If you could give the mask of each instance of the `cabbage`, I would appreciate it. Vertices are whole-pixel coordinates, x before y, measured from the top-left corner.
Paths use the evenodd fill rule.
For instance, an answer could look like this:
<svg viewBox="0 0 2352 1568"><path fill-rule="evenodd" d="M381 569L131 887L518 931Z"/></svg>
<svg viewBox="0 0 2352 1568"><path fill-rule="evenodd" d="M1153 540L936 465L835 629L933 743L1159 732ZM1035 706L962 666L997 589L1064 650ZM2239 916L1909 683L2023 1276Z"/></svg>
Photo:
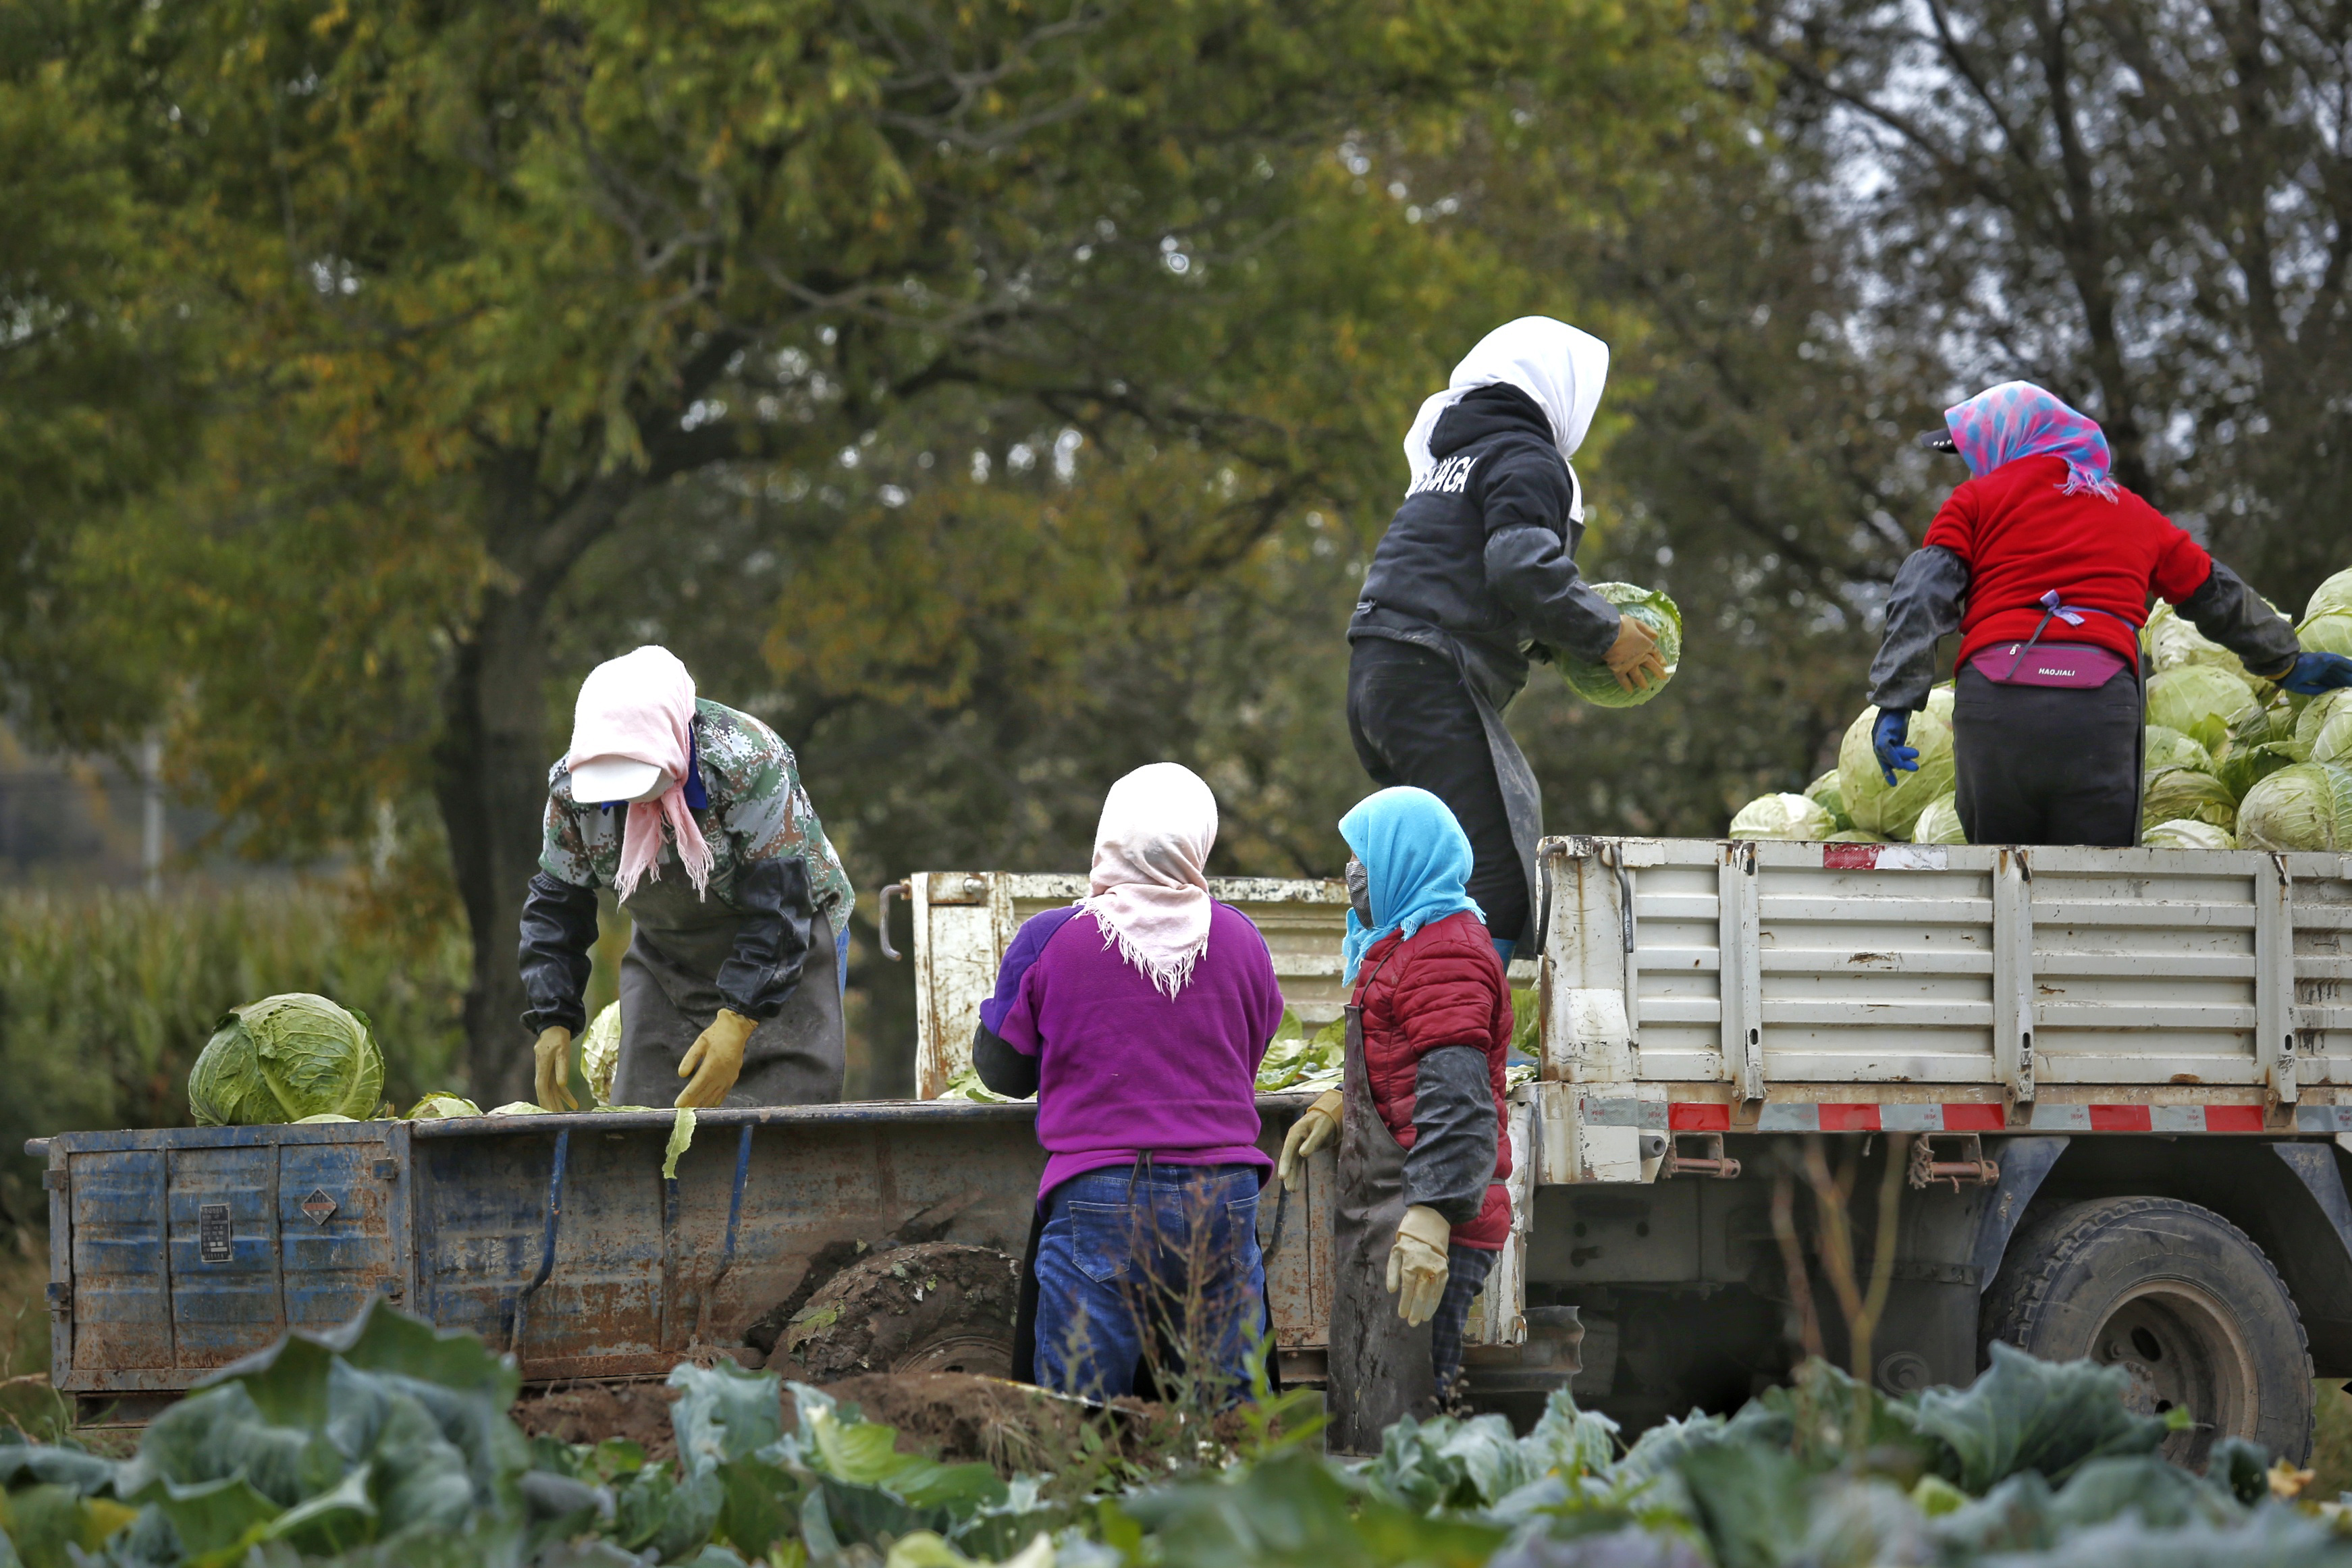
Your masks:
<svg viewBox="0 0 2352 1568"><path fill-rule="evenodd" d="M1808 785L1803 793L1828 811L1835 830L1850 829L1852 823L1845 809L1837 769L1832 768Z"/></svg>
<svg viewBox="0 0 2352 1568"><path fill-rule="evenodd" d="M2305 621L2309 622L2332 613L2352 612L2352 568L2330 577L2315 591L2305 610Z"/></svg>
<svg viewBox="0 0 2352 1568"><path fill-rule="evenodd" d="M1835 842L1884 843L1889 841L1879 835L1854 829L1849 829L1832 833L1823 842Z"/></svg>
<svg viewBox="0 0 2352 1568"><path fill-rule="evenodd" d="M2235 675L2252 686L2260 681L2248 671L2237 654L2203 636L2192 622L2179 614L2169 603L2158 602L2148 617L2141 636L2152 667L2158 674L2194 665L2209 665Z"/></svg>
<svg viewBox="0 0 2352 1568"><path fill-rule="evenodd" d="M1837 829L1830 812L1805 794L1780 793L1764 795L1744 806L1731 821L1728 836L1733 839L1820 841Z"/></svg>
<svg viewBox="0 0 2352 1568"><path fill-rule="evenodd" d="M356 1118L371 1115L381 1102L384 1064L366 1018L318 995L296 993L268 997L226 1013L189 1073L189 1104L195 1122L204 1125L287 1124L330 1112Z"/></svg>
<svg viewBox="0 0 2352 1568"><path fill-rule="evenodd" d="M1657 638L1657 650L1665 665L1666 678L1653 678L1647 685L1635 692L1623 689L1605 664L1564 657L1558 665L1570 688L1587 700L1607 707L1623 707L1646 704L1661 692L1678 667L1683 637L1681 614L1674 601L1662 592L1622 582L1595 582L1590 588L1623 613L1645 626Z"/></svg>
<svg viewBox="0 0 2352 1568"><path fill-rule="evenodd" d="M2203 747L2178 731L2160 725L2151 724L2147 727L2144 754L2144 771L2150 775L2173 768L2187 768L2197 771L2212 772L2215 765L2212 758Z"/></svg>
<svg viewBox="0 0 2352 1568"><path fill-rule="evenodd" d="M2292 764L2308 760L2307 751L2294 743L2265 743L2243 748L2232 748L2215 769L2215 775L2233 800L2242 800L2252 786L2269 774Z"/></svg>
<svg viewBox="0 0 2352 1568"><path fill-rule="evenodd" d="M2230 719L2242 710L2257 705L2248 682L2227 671L2207 664L2190 664L2156 674L2149 680L2147 702L2147 720L2191 737L2213 750L2226 732Z"/></svg>
<svg viewBox="0 0 2352 1568"><path fill-rule="evenodd" d="M2298 630L2299 642L2305 651L2328 652L2352 656L2352 611L2334 611L2315 617L2305 622Z"/></svg>
<svg viewBox="0 0 2352 1568"><path fill-rule="evenodd" d="M1934 800L1919 814L1912 832L1912 841L1920 843L1965 844L1968 841L1957 810L1956 793L1948 793Z"/></svg>
<svg viewBox="0 0 2352 1568"><path fill-rule="evenodd" d="M423 1096L404 1114L404 1119L414 1120L474 1116L483 1114L478 1106L469 1100L449 1092L436 1092Z"/></svg>
<svg viewBox="0 0 2352 1568"><path fill-rule="evenodd" d="M2237 848L2236 841L2230 832L2208 823L2190 820L2174 820L2158 823L2144 831L2142 841L2146 847L2168 849L2226 850Z"/></svg>
<svg viewBox="0 0 2352 1568"><path fill-rule="evenodd" d="M1847 813L1855 828L1885 839L1907 839L1919 814L1937 798L1952 790L1956 780L1950 723L1954 695L1948 685L1930 692L1927 707L1911 715L1907 743L1920 751L1916 772L1896 772L1897 782L1891 789L1885 783L1871 747L1871 729L1878 710L1866 707L1844 734L1840 747L1840 785Z"/></svg>
<svg viewBox="0 0 2352 1568"><path fill-rule="evenodd" d="M2338 851L2352 847L2352 770L2330 764L2308 763L2282 768L2254 785L2242 803L2236 832L2244 847L2273 851Z"/></svg>
<svg viewBox="0 0 2352 1568"><path fill-rule="evenodd" d="M2299 719L2295 733L2296 743L2305 750L2307 761L2352 765L2352 690L2336 690L2307 705Z"/></svg>
<svg viewBox="0 0 2352 1568"><path fill-rule="evenodd" d="M2189 769L2176 768L2147 779L2144 787L2142 821L2144 827L2176 820L2193 820L2228 830L2233 829L2236 812L2235 799L2217 778Z"/></svg>
<svg viewBox="0 0 2352 1568"><path fill-rule="evenodd" d="M599 1108L609 1108L612 1086L616 1071L620 1042L621 1022L620 1004L616 1000L600 1010L583 1036L581 1043L582 1070L587 1081L593 1104Z"/></svg>

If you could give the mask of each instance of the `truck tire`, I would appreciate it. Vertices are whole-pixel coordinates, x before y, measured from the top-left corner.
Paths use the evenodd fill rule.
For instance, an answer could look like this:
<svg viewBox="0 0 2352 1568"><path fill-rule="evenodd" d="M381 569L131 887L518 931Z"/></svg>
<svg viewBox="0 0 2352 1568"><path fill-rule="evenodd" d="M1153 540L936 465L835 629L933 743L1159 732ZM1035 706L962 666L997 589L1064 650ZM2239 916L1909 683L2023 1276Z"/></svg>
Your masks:
<svg viewBox="0 0 2352 1568"><path fill-rule="evenodd" d="M2074 1203L2033 1222L2014 1239L1979 1312L1981 1342L2002 1341L2046 1361L2089 1360L2123 1366L2131 1379L2126 1402L2144 1414L2161 1415L2185 1406L2197 1425L2168 1437L2161 1451L2168 1460L2201 1471L2214 1440L2226 1435L2248 1438L2301 1464L2313 1441L2314 1384L2306 1340L2294 1303L2267 1258L2248 1236L2210 1209L2172 1199L2132 1197Z"/></svg>
<svg viewBox="0 0 2352 1568"><path fill-rule="evenodd" d="M1003 1378L1011 1375L1019 1273L1018 1261L991 1248L932 1241L877 1253L846 1267L822 1286L793 1317L777 1340L771 1366L789 1358L805 1381L821 1384L866 1373L963 1373Z"/></svg>

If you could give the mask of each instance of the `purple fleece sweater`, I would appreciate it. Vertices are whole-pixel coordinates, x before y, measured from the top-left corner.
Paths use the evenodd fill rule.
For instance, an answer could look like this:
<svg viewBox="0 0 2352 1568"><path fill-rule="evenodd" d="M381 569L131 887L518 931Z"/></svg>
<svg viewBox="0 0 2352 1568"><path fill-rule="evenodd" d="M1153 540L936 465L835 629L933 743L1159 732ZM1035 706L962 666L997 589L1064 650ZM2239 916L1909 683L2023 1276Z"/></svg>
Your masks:
<svg viewBox="0 0 2352 1568"><path fill-rule="evenodd" d="M1255 1103L1255 1076L1284 1009L1265 941L1243 913L1219 903L1213 909L1210 937L1188 983L1172 1000L1108 943L1094 916L1073 906L1046 912L1025 921L1005 956L994 994L982 1008L982 1022L1015 1050L1039 1059L1037 1136L1049 1155L1038 1196L1088 1170L1128 1164L1147 1148L1160 1164L1273 1164L1256 1145L1261 1128Z"/></svg>

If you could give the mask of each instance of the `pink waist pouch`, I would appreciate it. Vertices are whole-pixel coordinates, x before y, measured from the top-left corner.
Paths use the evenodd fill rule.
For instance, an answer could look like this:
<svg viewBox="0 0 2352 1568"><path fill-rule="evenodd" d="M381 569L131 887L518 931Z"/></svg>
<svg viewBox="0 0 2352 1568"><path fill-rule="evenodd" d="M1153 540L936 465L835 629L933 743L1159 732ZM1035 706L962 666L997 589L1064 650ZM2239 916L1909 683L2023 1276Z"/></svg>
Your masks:
<svg viewBox="0 0 2352 1568"><path fill-rule="evenodd" d="M1995 684L2074 689L2097 689L2128 666L2127 661L2112 650L2091 644L2014 643L1981 651L1970 661L1972 667Z"/></svg>

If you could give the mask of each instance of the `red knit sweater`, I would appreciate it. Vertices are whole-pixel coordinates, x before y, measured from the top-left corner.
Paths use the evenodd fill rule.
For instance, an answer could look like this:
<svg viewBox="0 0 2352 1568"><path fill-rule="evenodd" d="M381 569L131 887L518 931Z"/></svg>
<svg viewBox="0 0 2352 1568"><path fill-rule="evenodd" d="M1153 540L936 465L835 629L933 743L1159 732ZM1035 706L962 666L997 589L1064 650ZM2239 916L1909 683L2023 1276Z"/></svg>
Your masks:
<svg viewBox="0 0 2352 1568"><path fill-rule="evenodd" d="M2053 454L2021 458L1958 486L1940 509L1922 543L1952 550L1971 569L1958 663L1963 665L1987 645L2029 638L2044 613L2041 596L2054 590L2066 604L2108 612L2086 616L2078 627L2053 619L2042 633L2044 642L2093 643L2137 662L2137 629L2145 620L2151 591L2176 604L2203 586L2211 570L2211 558L2193 539L2134 493L2121 488L2114 503L2088 494L2063 495L2066 464Z"/></svg>

